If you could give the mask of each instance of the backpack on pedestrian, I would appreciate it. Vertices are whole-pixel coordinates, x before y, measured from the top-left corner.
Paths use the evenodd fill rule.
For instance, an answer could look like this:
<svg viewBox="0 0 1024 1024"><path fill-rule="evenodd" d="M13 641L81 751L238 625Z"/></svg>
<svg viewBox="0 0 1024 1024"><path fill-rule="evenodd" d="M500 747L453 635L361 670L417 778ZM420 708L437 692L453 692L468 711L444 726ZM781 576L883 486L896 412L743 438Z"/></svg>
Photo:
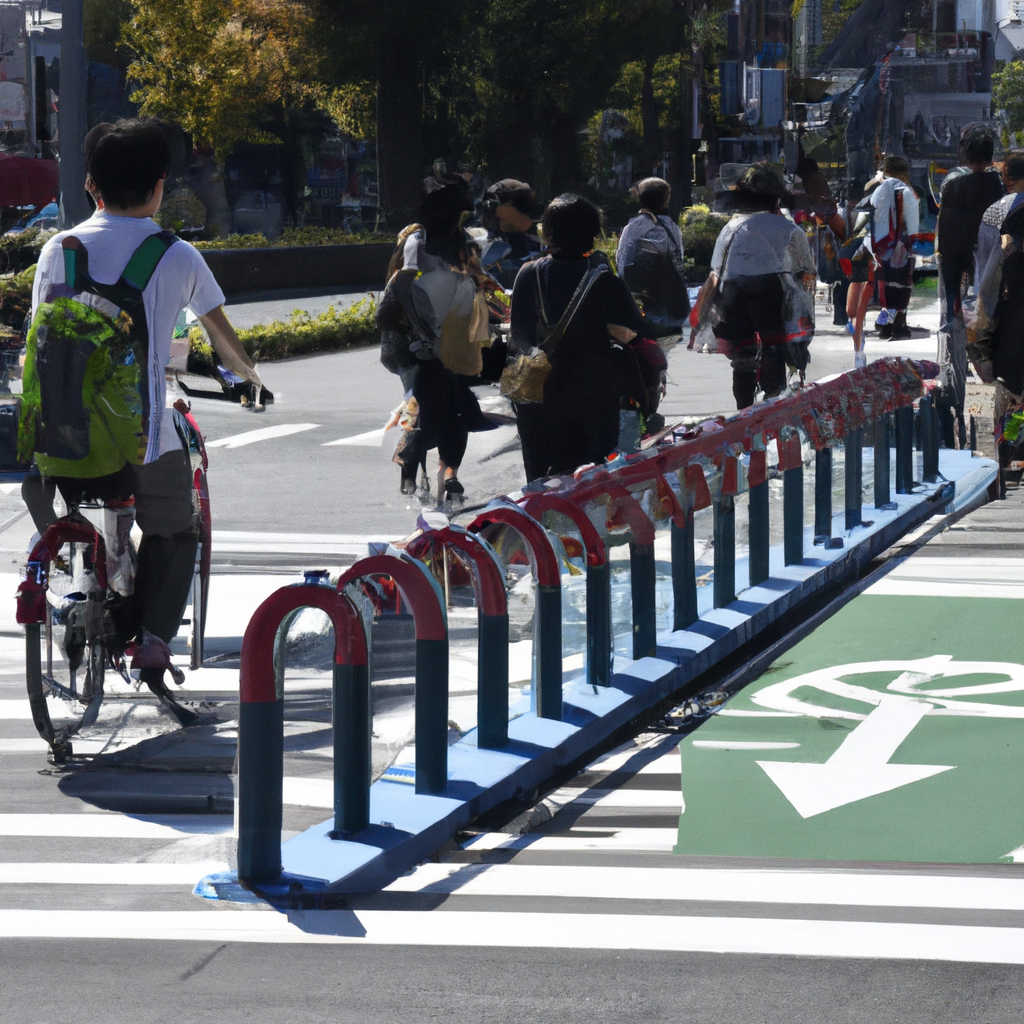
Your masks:
<svg viewBox="0 0 1024 1024"><path fill-rule="evenodd" d="M149 441L151 415L161 416L162 410L151 411L148 374L149 335L143 293L164 254L177 239L173 233L164 231L148 236L134 252L116 284L104 285L90 277L87 250L80 240L70 234L61 241L66 282L52 291L38 306L29 329L24 372L22 412L19 430L19 457L33 459L44 476L92 479L113 475L127 464L143 464Z"/></svg>

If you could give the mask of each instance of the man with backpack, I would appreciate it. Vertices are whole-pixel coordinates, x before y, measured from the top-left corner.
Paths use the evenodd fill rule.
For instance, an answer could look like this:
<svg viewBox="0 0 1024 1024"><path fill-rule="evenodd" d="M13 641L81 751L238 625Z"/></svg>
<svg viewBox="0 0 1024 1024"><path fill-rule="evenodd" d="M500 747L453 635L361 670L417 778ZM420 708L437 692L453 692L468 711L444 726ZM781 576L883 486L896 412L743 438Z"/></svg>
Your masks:
<svg viewBox="0 0 1024 1024"><path fill-rule="evenodd" d="M119 641L126 645L134 639L142 679L158 697L168 696L163 676L166 646L177 632L193 576L198 536L193 514L191 462L166 399L166 370L175 323L183 307L198 315L222 364L256 387L257 407L262 407L262 382L223 311L224 295L198 251L155 223L170 163L170 148L160 124L153 120L126 120L94 127L85 138L87 188L99 207L90 219L49 239L41 253L34 282L32 325L29 332L19 444L20 456L34 459L51 496L54 484L69 503L91 498L119 502L134 496L136 520L142 532L133 597L114 616ZM53 521L37 501L29 503L40 531ZM189 712L170 704L180 719Z"/></svg>

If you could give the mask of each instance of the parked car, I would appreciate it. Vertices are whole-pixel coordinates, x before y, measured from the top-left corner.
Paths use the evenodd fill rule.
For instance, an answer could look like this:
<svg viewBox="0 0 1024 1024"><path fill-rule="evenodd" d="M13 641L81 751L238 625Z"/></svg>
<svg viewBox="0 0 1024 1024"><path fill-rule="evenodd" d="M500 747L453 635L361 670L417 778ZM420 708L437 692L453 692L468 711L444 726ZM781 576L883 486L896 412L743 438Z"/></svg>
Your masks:
<svg viewBox="0 0 1024 1024"><path fill-rule="evenodd" d="M27 214L23 217L4 234L9 235L17 235L33 228L38 228L42 230L54 230L58 227L59 207L56 202L50 202L37 212Z"/></svg>

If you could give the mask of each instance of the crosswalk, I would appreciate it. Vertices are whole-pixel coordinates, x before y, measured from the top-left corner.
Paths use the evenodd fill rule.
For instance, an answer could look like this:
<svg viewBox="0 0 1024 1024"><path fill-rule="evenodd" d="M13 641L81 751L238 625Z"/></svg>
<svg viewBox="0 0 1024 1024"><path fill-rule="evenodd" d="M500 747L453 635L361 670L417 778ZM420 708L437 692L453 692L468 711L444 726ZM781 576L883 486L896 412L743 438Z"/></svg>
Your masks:
<svg viewBox="0 0 1024 1024"><path fill-rule="evenodd" d="M640 950L1024 964L1024 877L1003 866L968 871L947 867L724 862L673 855L677 821L684 802L677 737L649 734L602 758L501 830L463 834L459 845L372 895L351 897L341 909L276 911L264 904L210 903L190 894L202 875L229 869L234 851L231 815L127 815L93 809L47 813L0 813L0 938L104 939L309 944ZM302 818L323 818L327 780L286 780L286 831L302 827Z"/></svg>

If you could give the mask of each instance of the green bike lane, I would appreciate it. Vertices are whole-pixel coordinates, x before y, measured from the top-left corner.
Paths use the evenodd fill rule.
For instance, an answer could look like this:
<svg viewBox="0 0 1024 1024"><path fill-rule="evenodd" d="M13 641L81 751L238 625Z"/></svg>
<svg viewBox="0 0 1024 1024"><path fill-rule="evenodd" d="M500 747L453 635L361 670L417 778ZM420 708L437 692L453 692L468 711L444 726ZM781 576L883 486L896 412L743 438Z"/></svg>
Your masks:
<svg viewBox="0 0 1024 1024"><path fill-rule="evenodd" d="M1024 860L1024 561L1017 544L977 557L972 550L924 547L922 555L909 558L788 651L680 744L683 800L676 853L705 856L873 862L991 864Z"/></svg>

